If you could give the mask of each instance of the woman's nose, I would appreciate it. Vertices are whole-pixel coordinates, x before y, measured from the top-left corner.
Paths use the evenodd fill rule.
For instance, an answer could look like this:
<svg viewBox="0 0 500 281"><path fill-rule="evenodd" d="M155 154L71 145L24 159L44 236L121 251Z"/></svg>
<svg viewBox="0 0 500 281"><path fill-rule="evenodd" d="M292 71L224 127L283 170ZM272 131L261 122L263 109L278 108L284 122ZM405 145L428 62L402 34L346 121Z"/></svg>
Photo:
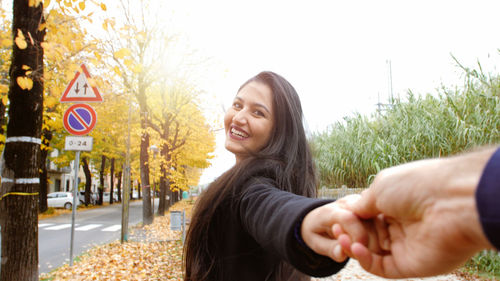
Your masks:
<svg viewBox="0 0 500 281"><path fill-rule="evenodd" d="M232 119L235 124L242 125L247 123L247 114L245 109L241 109L234 114L233 119Z"/></svg>

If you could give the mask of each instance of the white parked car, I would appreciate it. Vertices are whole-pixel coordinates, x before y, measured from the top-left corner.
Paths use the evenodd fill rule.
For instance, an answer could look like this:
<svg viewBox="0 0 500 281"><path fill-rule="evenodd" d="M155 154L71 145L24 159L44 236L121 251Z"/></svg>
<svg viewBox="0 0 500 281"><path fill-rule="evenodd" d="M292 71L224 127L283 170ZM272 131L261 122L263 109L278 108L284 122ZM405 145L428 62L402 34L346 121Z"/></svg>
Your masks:
<svg viewBox="0 0 500 281"><path fill-rule="evenodd" d="M71 192L54 192L47 194L47 201L48 207L59 207L67 209L72 209L73 203L73 193ZM80 203L78 199L76 201L76 205L77 207Z"/></svg>
<svg viewBox="0 0 500 281"><path fill-rule="evenodd" d="M109 204L110 198L110 192L103 192L103 202L108 202ZM118 202L118 197L117 193L114 192L113 195L113 202Z"/></svg>

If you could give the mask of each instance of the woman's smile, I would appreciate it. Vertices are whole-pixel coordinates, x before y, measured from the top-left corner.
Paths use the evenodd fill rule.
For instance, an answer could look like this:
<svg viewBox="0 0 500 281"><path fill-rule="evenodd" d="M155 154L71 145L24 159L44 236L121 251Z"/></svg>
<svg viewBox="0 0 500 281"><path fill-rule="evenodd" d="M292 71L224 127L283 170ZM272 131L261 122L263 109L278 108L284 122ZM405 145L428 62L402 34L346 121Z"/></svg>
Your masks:
<svg viewBox="0 0 500 281"><path fill-rule="evenodd" d="M231 137L238 140L243 140L249 137L248 133L247 133L243 130L242 129L235 126L231 126L230 134L230 138Z"/></svg>

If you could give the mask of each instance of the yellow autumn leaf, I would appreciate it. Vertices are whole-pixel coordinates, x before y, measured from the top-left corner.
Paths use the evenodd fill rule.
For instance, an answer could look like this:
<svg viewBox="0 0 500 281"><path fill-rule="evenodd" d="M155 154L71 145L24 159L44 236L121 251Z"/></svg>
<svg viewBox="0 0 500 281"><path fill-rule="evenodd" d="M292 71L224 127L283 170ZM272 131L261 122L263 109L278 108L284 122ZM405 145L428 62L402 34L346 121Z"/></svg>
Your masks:
<svg viewBox="0 0 500 281"><path fill-rule="evenodd" d="M6 95L5 94L2 98L2 101L3 105L7 105L8 100L8 96Z"/></svg>
<svg viewBox="0 0 500 281"><path fill-rule="evenodd" d="M106 32L108 29L108 25L107 21L104 21L102 25L103 28Z"/></svg>
<svg viewBox="0 0 500 281"><path fill-rule="evenodd" d="M124 58L126 56L130 56L131 52L128 48L123 48L119 50L114 53L114 56L119 59Z"/></svg>
<svg viewBox="0 0 500 281"><path fill-rule="evenodd" d="M81 11L82 9L82 12L85 8L85 2L83 1L81 2L79 2L79 7Z"/></svg>
<svg viewBox="0 0 500 281"><path fill-rule="evenodd" d="M42 0L29 0L29 7L38 7L40 5L41 1Z"/></svg>
<svg viewBox="0 0 500 281"><path fill-rule="evenodd" d="M24 90L31 90L33 86L33 82L31 78L23 76L18 76L16 80L20 88Z"/></svg>
<svg viewBox="0 0 500 281"><path fill-rule="evenodd" d="M118 66L115 66L113 69L116 74L120 76L122 75L122 74Z"/></svg>
<svg viewBox="0 0 500 281"><path fill-rule="evenodd" d="M26 49L27 47L27 43L23 34L21 30L19 28L18 30L18 34L16 38L15 37L15 42L19 49Z"/></svg>
<svg viewBox="0 0 500 281"><path fill-rule="evenodd" d="M105 11L107 10L107 8L105 4L104 3L100 3L102 4L100 5L102 10Z"/></svg>
<svg viewBox="0 0 500 281"><path fill-rule="evenodd" d="M133 61L128 59L126 60L124 60L124 64L128 67L130 68L133 64Z"/></svg>
<svg viewBox="0 0 500 281"><path fill-rule="evenodd" d="M50 4L50 0L44 0L44 4L43 2L44 7L48 7Z"/></svg>
<svg viewBox="0 0 500 281"><path fill-rule="evenodd" d="M72 80L75 75L74 73L68 72L65 74L66 80L68 80L68 81Z"/></svg>
<svg viewBox="0 0 500 281"><path fill-rule="evenodd" d="M51 96L47 96L49 97L44 98L44 106L47 108L53 108L58 102L59 101L55 98Z"/></svg>
<svg viewBox="0 0 500 281"><path fill-rule="evenodd" d="M1 44L2 49L4 47L10 47L11 45L11 40L9 39L2 39L0 44Z"/></svg>
<svg viewBox="0 0 500 281"><path fill-rule="evenodd" d="M0 84L0 93L7 93L9 89L8 86L9 85L2 84Z"/></svg>
<svg viewBox="0 0 500 281"><path fill-rule="evenodd" d="M64 5L67 7L72 7L72 5L71 1L64 1Z"/></svg>
<svg viewBox="0 0 500 281"><path fill-rule="evenodd" d="M51 72L44 72L43 77L45 81L49 80L53 77L52 76Z"/></svg>
<svg viewBox="0 0 500 281"><path fill-rule="evenodd" d="M22 69L25 70L30 70L31 68L30 67L26 65L22 65Z"/></svg>
<svg viewBox="0 0 500 281"><path fill-rule="evenodd" d="M91 87L95 87L96 85L96 81L92 78L88 78L87 80L89 84Z"/></svg>
<svg viewBox="0 0 500 281"><path fill-rule="evenodd" d="M136 73L136 74L141 72L142 70L142 65L138 64L135 64L132 69L133 72Z"/></svg>
<svg viewBox="0 0 500 281"><path fill-rule="evenodd" d="M45 29L46 28L46 24L45 23L41 23L38 28L38 31L41 31Z"/></svg>

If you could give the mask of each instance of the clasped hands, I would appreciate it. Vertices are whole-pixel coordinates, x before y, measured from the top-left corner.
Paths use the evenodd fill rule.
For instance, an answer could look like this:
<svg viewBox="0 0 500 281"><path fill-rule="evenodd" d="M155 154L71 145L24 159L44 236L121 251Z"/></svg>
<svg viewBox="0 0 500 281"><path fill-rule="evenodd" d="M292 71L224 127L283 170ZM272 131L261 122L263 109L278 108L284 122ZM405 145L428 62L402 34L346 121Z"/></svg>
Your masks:
<svg viewBox="0 0 500 281"><path fill-rule="evenodd" d="M453 163L443 163L444 160L424 160L387 169L378 174L371 186L360 195L349 195L334 202L317 208L308 213L304 219L301 228L301 234L305 243L316 253L329 257L338 262L346 260L347 256L357 259L362 267L368 272L387 278L400 278L432 276L450 272L464 263L479 250L493 248L482 232L474 199L474 193L479 177L477 172L468 176L465 171L463 179L449 181L449 174L446 170L447 165L451 167Z"/></svg>

